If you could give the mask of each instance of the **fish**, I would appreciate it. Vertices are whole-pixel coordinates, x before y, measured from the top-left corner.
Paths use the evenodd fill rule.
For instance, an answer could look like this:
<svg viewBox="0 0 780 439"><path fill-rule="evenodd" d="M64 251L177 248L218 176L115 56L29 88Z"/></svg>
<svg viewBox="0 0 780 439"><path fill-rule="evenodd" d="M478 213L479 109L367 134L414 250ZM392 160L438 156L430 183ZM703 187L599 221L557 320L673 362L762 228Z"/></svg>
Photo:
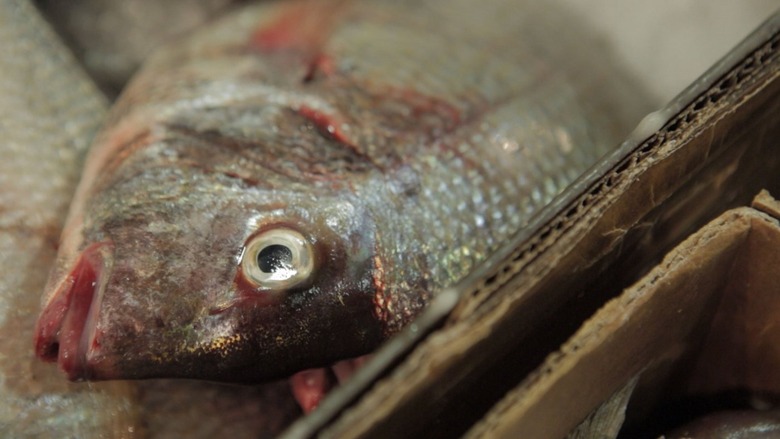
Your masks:
<svg viewBox="0 0 780 439"><path fill-rule="evenodd" d="M386 1L292 1L248 5L155 52L119 97L91 149L60 240L59 253L45 290L34 342L37 357L57 364L71 380L139 379L164 377L247 383L262 382L364 355L409 324L442 289L455 284L493 253L578 176L614 147L648 109L639 88L573 19L552 5L524 1L492 0L478 4L464 0Z"/></svg>
<svg viewBox="0 0 780 439"><path fill-rule="evenodd" d="M35 323L40 310L40 296L57 253L57 242L90 142L108 111L108 103L47 23L27 0L0 0L0 37L4 43L0 56L0 134L4 140L0 144L0 259L0 419L0 438L147 438L151 439L232 437L237 438L275 437L299 412L285 382L272 383L261 386L241 387L205 382L158 380L139 382L120 381L108 383L70 382L56 369L42 363L35 357L32 342Z"/></svg>
<svg viewBox="0 0 780 439"><path fill-rule="evenodd" d="M57 370L46 367L35 358L31 342L40 304L40 291L46 283L49 268L56 256L56 242L68 209L68 203L78 181L79 170L91 138L97 130L108 105L64 46L31 4L21 0L0 0L0 40L4 41L0 55L0 157L0 252L0 335L0 438L76 437L137 438L141 433L137 405L137 394L133 383L123 382L89 384L68 382Z"/></svg>
<svg viewBox="0 0 780 439"><path fill-rule="evenodd" d="M162 2L146 0L117 1L113 0L74 0L66 2L55 0L36 0L37 5L102 91L109 97L115 98L146 57L162 42L174 39L209 20L231 6L237 0L179 0Z"/></svg>

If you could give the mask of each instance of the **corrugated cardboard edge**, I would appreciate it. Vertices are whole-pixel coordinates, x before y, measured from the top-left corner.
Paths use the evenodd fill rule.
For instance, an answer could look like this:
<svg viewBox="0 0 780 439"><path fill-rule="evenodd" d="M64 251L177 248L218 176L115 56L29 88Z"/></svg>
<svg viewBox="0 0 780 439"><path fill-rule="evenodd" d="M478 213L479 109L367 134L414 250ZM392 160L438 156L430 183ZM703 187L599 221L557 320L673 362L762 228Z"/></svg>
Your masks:
<svg viewBox="0 0 780 439"><path fill-rule="evenodd" d="M754 199L752 203L752 207L756 209L774 217L780 219L780 201L776 200L767 190L762 190Z"/></svg>
<svg viewBox="0 0 780 439"><path fill-rule="evenodd" d="M754 221L763 222L780 231L778 221L750 208L741 208L726 213L683 242L643 279L618 298L608 303L577 332L574 337L495 407L487 417L470 431L467 437L550 438L563 437L602 402L644 371L665 362L676 361L701 343L700 327L713 319L734 261L753 226Z"/></svg>

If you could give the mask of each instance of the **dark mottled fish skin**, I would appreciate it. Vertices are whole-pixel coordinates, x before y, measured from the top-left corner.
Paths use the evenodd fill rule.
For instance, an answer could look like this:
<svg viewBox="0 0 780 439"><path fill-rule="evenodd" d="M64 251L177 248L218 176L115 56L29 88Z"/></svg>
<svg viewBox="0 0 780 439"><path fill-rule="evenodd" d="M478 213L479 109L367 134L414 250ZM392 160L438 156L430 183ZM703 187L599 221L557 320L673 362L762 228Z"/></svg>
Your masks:
<svg viewBox="0 0 780 439"><path fill-rule="evenodd" d="M58 362L71 378L109 379L166 376L249 382L268 379L365 353L410 322L439 290L458 281L520 228L569 183L619 141L646 110L642 97L577 28L551 6L519 1L433 1L287 2L249 7L156 54L125 91L92 150L63 235L60 256L48 287L36 343L39 357ZM312 274L293 286L277 289L259 287L247 275L247 248L272 230L299 233L314 262Z"/></svg>
<svg viewBox="0 0 780 439"><path fill-rule="evenodd" d="M68 203L78 181L80 167L90 140L98 128L106 109L106 103L55 35L29 2L20 0L0 0L0 158L0 303L0 438L134 438L140 435L134 384L125 382L105 383L69 383L59 372L41 364L30 345L40 304L40 293L56 255L56 240L67 212Z"/></svg>

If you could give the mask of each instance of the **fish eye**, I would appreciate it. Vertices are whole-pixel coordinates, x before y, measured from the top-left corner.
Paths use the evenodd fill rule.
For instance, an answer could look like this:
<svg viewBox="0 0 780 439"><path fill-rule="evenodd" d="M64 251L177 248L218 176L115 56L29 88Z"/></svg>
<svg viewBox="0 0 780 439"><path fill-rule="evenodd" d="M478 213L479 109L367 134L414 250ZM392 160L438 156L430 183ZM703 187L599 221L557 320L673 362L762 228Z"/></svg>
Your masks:
<svg viewBox="0 0 780 439"><path fill-rule="evenodd" d="M314 260L312 247L302 234L294 230L283 228L275 228L259 234L251 239L247 245L241 262L243 270L249 280L261 289L288 289L302 284L309 280L314 270Z"/></svg>

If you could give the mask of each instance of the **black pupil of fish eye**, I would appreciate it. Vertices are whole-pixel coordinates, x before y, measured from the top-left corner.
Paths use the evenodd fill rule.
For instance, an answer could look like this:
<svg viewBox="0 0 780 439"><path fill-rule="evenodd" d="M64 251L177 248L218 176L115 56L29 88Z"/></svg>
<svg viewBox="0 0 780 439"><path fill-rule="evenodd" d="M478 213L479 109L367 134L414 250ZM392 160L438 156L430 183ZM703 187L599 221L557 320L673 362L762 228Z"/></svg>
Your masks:
<svg viewBox="0 0 780 439"><path fill-rule="evenodd" d="M292 268L292 252L287 246L276 244L263 248L258 254L257 259L258 266L260 270L266 273L275 273L280 270L288 270Z"/></svg>

